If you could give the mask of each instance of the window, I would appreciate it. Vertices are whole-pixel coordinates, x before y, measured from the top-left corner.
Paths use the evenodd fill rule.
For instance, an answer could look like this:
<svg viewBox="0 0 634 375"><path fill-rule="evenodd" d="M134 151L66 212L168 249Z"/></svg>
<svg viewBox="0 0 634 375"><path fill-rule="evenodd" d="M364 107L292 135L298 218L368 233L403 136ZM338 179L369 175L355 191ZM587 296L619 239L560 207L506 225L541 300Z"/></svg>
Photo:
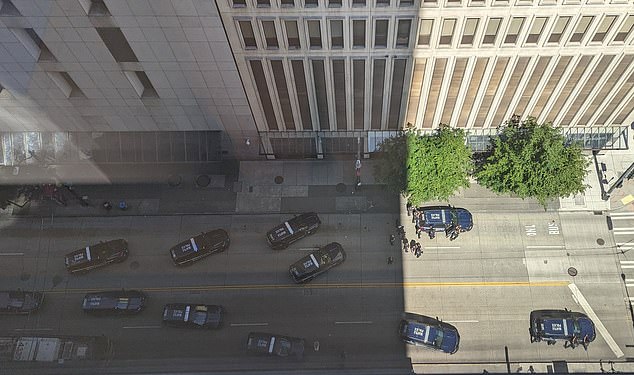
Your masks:
<svg viewBox="0 0 634 375"><path fill-rule="evenodd" d="M257 7L270 7L270 0L257 0L256 5L257 3Z"/></svg>
<svg viewBox="0 0 634 375"><path fill-rule="evenodd" d="M39 37L37 33L31 28L21 29L23 28L10 28L10 30L29 53L32 56L38 61L58 61Z"/></svg>
<svg viewBox="0 0 634 375"><path fill-rule="evenodd" d="M312 60L313 72L313 81L315 85L315 89L319 126L321 130L330 130L329 119L328 101L326 87L324 64L324 60Z"/></svg>
<svg viewBox="0 0 634 375"><path fill-rule="evenodd" d="M624 42L634 27L634 15L630 15L623 24L621 28L614 38L614 41L620 42Z"/></svg>
<svg viewBox="0 0 634 375"><path fill-rule="evenodd" d="M352 2L352 6L355 7L364 7L366 5L366 1L364 0L353 0Z"/></svg>
<svg viewBox="0 0 634 375"><path fill-rule="evenodd" d="M581 42L582 38L583 40L584 35L588 28L594 17L592 16L583 16L580 20L576 27L574 32L571 37L570 42L577 43Z"/></svg>
<svg viewBox="0 0 634 375"><path fill-rule="evenodd" d="M398 128L403 94L403 90L406 66L407 59L394 59L392 77L392 82L388 114L387 125L388 129L396 130Z"/></svg>
<svg viewBox="0 0 634 375"><path fill-rule="evenodd" d="M488 23L483 40L483 45L491 45L495 44L496 39L497 35L502 19L500 18L491 18Z"/></svg>
<svg viewBox="0 0 634 375"><path fill-rule="evenodd" d="M137 93L141 98L152 97L158 97L157 93L148 77L144 71L124 71L125 76L126 76Z"/></svg>
<svg viewBox="0 0 634 375"><path fill-rule="evenodd" d="M451 45L453 38L453 32L455 27L456 21L456 19L445 19L443 22L439 45L444 45L446 46Z"/></svg>
<svg viewBox="0 0 634 375"><path fill-rule="evenodd" d="M353 20L353 47L358 48L364 48L365 46L365 20Z"/></svg>
<svg viewBox="0 0 634 375"><path fill-rule="evenodd" d="M317 7L318 5L318 0L305 0L305 7Z"/></svg>
<svg viewBox="0 0 634 375"><path fill-rule="evenodd" d="M407 48L409 45L409 41L411 26L411 20L407 19L408 20L398 20L397 34L396 43L396 48Z"/></svg>
<svg viewBox="0 0 634 375"><path fill-rule="evenodd" d="M138 62L137 58L122 32L119 28L109 27L107 28L96 28L97 32L114 58L118 62Z"/></svg>
<svg viewBox="0 0 634 375"><path fill-rule="evenodd" d="M301 60L292 60L291 62L297 96L304 131L305 130L312 130L312 119L310 109L304 66L304 62Z"/></svg>
<svg viewBox="0 0 634 375"><path fill-rule="evenodd" d="M281 6L284 7L294 7L295 5L294 0L281 0Z"/></svg>
<svg viewBox="0 0 634 375"><path fill-rule="evenodd" d="M284 70L283 64L281 60L271 60L271 65L276 86L283 119L286 130L295 130L295 126L293 116L291 104L286 77Z"/></svg>
<svg viewBox="0 0 634 375"><path fill-rule="evenodd" d="M262 26L264 33L266 43L266 47L270 49L275 49L279 47L276 32L275 25L274 21L261 21Z"/></svg>
<svg viewBox="0 0 634 375"><path fill-rule="evenodd" d="M447 0L447 5L450 6L460 6L461 4L461 0Z"/></svg>
<svg viewBox="0 0 634 375"><path fill-rule="evenodd" d="M504 44L515 44L516 42L525 18L521 17L513 17L510 24L507 34L504 40Z"/></svg>
<svg viewBox="0 0 634 375"><path fill-rule="evenodd" d="M103 0L79 0L80 4L84 9L87 15L92 16L109 16L111 15L106 5Z"/></svg>
<svg viewBox="0 0 634 375"><path fill-rule="evenodd" d="M607 33L608 33L617 17L615 16L605 16L594 36L592 40L592 42L603 42L605 38Z"/></svg>
<svg viewBox="0 0 634 375"><path fill-rule="evenodd" d="M301 48L299 35L297 21L293 20L285 20L285 25L287 37L288 47L290 49L297 49Z"/></svg>
<svg viewBox="0 0 634 375"><path fill-rule="evenodd" d="M233 0L233 7L239 8L246 7L246 0Z"/></svg>
<svg viewBox="0 0 634 375"><path fill-rule="evenodd" d="M254 34L252 26L251 21L239 21L238 23L240 28L245 48L257 48L256 40Z"/></svg>
<svg viewBox="0 0 634 375"><path fill-rule="evenodd" d="M375 59L373 63L372 92L372 96L371 100L372 104L371 113L371 129L380 129L382 121L382 109L384 101L383 93L384 87L385 70L386 60L384 59Z"/></svg>
<svg viewBox="0 0 634 375"><path fill-rule="evenodd" d="M347 111L346 104L347 98L345 86L346 86L345 60L337 59L332 61L335 101L335 116L338 130L347 130Z"/></svg>
<svg viewBox="0 0 634 375"><path fill-rule="evenodd" d="M84 94L67 72L47 72L47 74L51 79L58 87L64 94L67 98L80 97L84 97Z"/></svg>
<svg viewBox="0 0 634 375"><path fill-rule="evenodd" d="M278 130L278 125L273 108L267 83L261 61L257 60L249 60L250 64L257 90L258 90L258 94L269 130Z"/></svg>
<svg viewBox="0 0 634 375"><path fill-rule="evenodd" d="M364 116L365 112L364 108L365 96L365 85L366 81L365 76L365 60L353 60L353 101L354 109L353 113L354 129L364 129Z"/></svg>
<svg viewBox="0 0 634 375"><path fill-rule="evenodd" d="M422 19L420 23L420 29L418 39L418 46L428 46L430 45L432 29L433 29L433 25L434 19Z"/></svg>
<svg viewBox="0 0 634 375"><path fill-rule="evenodd" d="M375 20L375 38L374 47L387 47L387 40L388 26L389 20Z"/></svg>
<svg viewBox="0 0 634 375"><path fill-rule="evenodd" d="M343 20L330 20L331 34L331 48L344 48L343 27Z"/></svg>
<svg viewBox="0 0 634 375"><path fill-rule="evenodd" d="M468 18L465 23L463 35L461 41L461 45L472 45L474 40L475 33L476 33L479 20L478 18Z"/></svg>
<svg viewBox="0 0 634 375"><path fill-rule="evenodd" d="M379 7L386 7L390 6L390 0L376 0L376 6Z"/></svg>
<svg viewBox="0 0 634 375"><path fill-rule="evenodd" d="M19 11L12 2L11 0L4 0L0 1L0 16L21 16L21 14Z"/></svg>
<svg viewBox="0 0 634 375"><path fill-rule="evenodd" d="M307 20L308 25L309 41L311 48L321 48L322 46L321 38L320 21L318 20Z"/></svg>
<svg viewBox="0 0 634 375"><path fill-rule="evenodd" d="M526 43L534 44L538 43L540 37L543 30L545 24L548 18L546 17L537 17L534 21L527 38Z"/></svg>
<svg viewBox="0 0 634 375"><path fill-rule="evenodd" d="M328 7L341 7L342 5L342 0L328 0Z"/></svg>
<svg viewBox="0 0 634 375"><path fill-rule="evenodd" d="M563 16L558 19L552 32L548 40L548 43L559 43L563 34L564 33L571 18L570 16Z"/></svg>
<svg viewBox="0 0 634 375"><path fill-rule="evenodd" d="M414 2L414 0L399 0L399 7L408 7L413 6Z"/></svg>

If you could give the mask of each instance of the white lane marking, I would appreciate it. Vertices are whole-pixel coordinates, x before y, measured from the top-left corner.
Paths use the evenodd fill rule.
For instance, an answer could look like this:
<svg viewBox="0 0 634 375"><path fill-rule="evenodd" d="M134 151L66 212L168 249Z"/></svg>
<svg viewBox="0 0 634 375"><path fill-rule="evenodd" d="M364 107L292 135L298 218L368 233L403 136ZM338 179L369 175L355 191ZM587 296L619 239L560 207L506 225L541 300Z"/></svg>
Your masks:
<svg viewBox="0 0 634 375"><path fill-rule="evenodd" d="M268 326L268 323L264 322L265 323L231 323L230 326L233 327L252 326Z"/></svg>
<svg viewBox="0 0 634 375"><path fill-rule="evenodd" d="M431 246L427 245L429 246L424 246L425 249L433 248L438 249L460 249L460 246Z"/></svg>
<svg viewBox="0 0 634 375"><path fill-rule="evenodd" d="M594 322L595 326L617 358L621 358L625 355L608 331L594 311L588 302L575 284L572 283L568 285L571 291L585 312L590 318Z"/></svg>
<svg viewBox="0 0 634 375"><path fill-rule="evenodd" d="M616 247L620 249L633 249L634 247L631 243L616 243Z"/></svg>
<svg viewBox="0 0 634 375"><path fill-rule="evenodd" d="M318 247L309 247L305 248L299 248L296 250L305 251L310 251L317 250L320 248Z"/></svg>
<svg viewBox="0 0 634 375"><path fill-rule="evenodd" d="M22 252L13 252L9 253L0 253L0 256L22 256L25 254Z"/></svg>
<svg viewBox="0 0 634 375"><path fill-rule="evenodd" d="M626 283L626 285L625 283L626 287L634 287L634 283Z"/></svg>
<svg viewBox="0 0 634 375"><path fill-rule="evenodd" d="M630 212L622 212L620 213L611 213L607 216L613 217L611 216L629 216L634 217L634 213Z"/></svg>
<svg viewBox="0 0 634 375"><path fill-rule="evenodd" d="M551 248L554 249L558 249L565 248L565 246L563 245L529 245L525 247L528 249L547 249Z"/></svg>
<svg viewBox="0 0 634 375"><path fill-rule="evenodd" d="M121 328L126 329L154 329L163 328L160 326L124 326Z"/></svg>
<svg viewBox="0 0 634 375"><path fill-rule="evenodd" d="M634 302L634 297L630 297L629 300L632 302Z"/></svg>
<svg viewBox="0 0 634 375"><path fill-rule="evenodd" d="M624 269L634 269L634 265L621 265L621 268Z"/></svg>
<svg viewBox="0 0 634 375"><path fill-rule="evenodd" d="M634 261L622 260L621 259L620 264L634 264Z"/></svg>
<svg viewBox="0 0 634 375"><path fill-rule="evenodd" d="M479 323L479 321L477 320L448 320L443 322L450 323Z"/></svg>
<svg viewBox="0 0 634 375"><path fill-rule="evenodd" d="M16 331L51 331L54 329L52 328L17 328L13 330Z"/></svg>
<svg viewBox="0 0 634 375"><path fill-rule="evenodd" d="M370 321L336 321L335 323L336 325L341 324L371 324L374 322Z"/></svg>

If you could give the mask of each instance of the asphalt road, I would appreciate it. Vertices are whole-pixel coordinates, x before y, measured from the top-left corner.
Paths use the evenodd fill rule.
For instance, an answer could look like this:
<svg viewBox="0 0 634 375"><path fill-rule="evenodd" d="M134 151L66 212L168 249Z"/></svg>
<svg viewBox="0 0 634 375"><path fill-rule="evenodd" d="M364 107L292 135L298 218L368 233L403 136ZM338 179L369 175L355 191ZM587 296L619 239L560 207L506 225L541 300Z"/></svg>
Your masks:
<svg viewBox="0 0 634 375"><path fill-rule="evenodd" d="M42 290L47 293L44 308L28 317L4 317L0 322L0 334L63 334L106 335L114 340L116 353L113 365L128 360L167 360L174 358L205 359L221 368L306 368L370 366L406 367L410 358L413 363L503 362L505 345L513 361L591 360L622 360L633 355L631 347L634 335L625 286L621 278L622 256L603 216L586 213L475 213L473 230L452 241L438 235L433 241L423 237L424 254L419 260L388 243L398 216L386 214L320 215L323 225L317 233L280 252L268 249L264 237L266 231L286 218L279 215L261 215L103 218L5 219L0 223L0 282L3 287ZM532 309L565 308L590 314L603 327L587 351L529 342L528 317ZM461 333L460 351L452 356L402 345L395 332L403 311L436 316L455 325ZM150 298L148 308L138 316L119 318L85 316L79 307L85 291L119 288L146 290ZM128 239L131 254L127 261L78 276L67 275L63 263L63 254L96 241L121 237ZM197 331L161 327L162 305L169 302L201 302L223 305L227 312L224 327L217 331ZM197 233L216 227L228 229L232 241L230 249L184 269L173 266L167 252L169 247ZM309 347L303 363L248 357L243 352L249 331L272 332L306 338ZM305 286L293 285L287 267L313 248L333 241L341 242L348 255L346 262ZM571 266L577 270L577 276L567 274ZM310 348L315 341L319 342L319 351ZM387 264L386 257L394 256L394 264Z"/></svg>

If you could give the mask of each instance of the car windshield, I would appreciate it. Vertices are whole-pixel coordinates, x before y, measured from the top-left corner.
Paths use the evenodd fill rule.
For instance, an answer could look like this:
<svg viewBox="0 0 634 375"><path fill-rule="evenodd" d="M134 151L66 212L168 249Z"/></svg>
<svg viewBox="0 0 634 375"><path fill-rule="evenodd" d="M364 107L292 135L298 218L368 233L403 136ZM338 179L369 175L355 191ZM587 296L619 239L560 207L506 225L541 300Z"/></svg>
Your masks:
<svg viewBox="0 0 634 375"><path fill-rule="evenodd" d="M201 311L196 311L190 320L193 324L199 325L201 326L205 324L207 319L207 312Z"/></svg>
<svg viewBox="0 0 634 375"><path fill-rule="evenodd" d="M291 343L289 340L282 338L277 338L276 342L275 343L274 351L277 355L282 356L286 356L290 353L291 347Z"/></svg>
<svg viewBox="0 0 634 375"><path fill-rule="evenodd" d="M438 348L440 348L442 344L444 336L444 334L442 330L436 330L437 334L433 342L433 345Z"/></svg>
<svg viewBox="0 0 634 375"><path fill-rule="evenodd" d="M576 336L577 335L581 333L581 327L578 321L576 320L574 320L573 325L573 332Z"/></svg>

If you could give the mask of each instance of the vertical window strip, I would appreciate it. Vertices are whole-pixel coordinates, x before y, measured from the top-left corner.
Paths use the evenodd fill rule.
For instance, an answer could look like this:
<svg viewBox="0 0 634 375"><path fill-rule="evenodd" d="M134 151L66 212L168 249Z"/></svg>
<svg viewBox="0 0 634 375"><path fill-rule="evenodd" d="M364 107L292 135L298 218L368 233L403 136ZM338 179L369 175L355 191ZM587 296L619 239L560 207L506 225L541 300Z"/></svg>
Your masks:
<svg viewBox="0 0 634 375"><path fill-rule="evenodd" d="M523 115L530 100L536 93L536 88L544 74L544 73L550 62L552 57L550 56L540 56L539 59L523 92L519 102L513 112L514 113L519 115Z"/></svg>
<svg viewBox="0 0 634 375"><path fill-rule="evenodd" d="M423 121L423 128L433 128L436 124L432 123L435 116L436 108L444 76L445 67L448 59L446 58L438 58L435 62L429 94L427 98L427 105Z"/></svg>
<svg viewBox="0 0 634 375"><path fill-rule="evenodd" d="M560 43L562 36L566 29L571 19L571 16L562 16L558 18L558 19L552 32L548 39L548 43Z"/></svg>
<svg viewBox="0 0 634 375"><path fill-rule="evenodd" d="M494 45L496 40L499 29L502 19L503 18L493 18L489 19L482 43L484 45Z"/></svg>
<svg viewBox="0 0 634 375"><path fill-rule="evenodd" d="M352 20L353 30L353 48L365 48L366 32L366 25L365 20Z"/></svg>
<svg viewBox="0 0 634 375"><path fill-rule="evenodd" d="M420 27L419 34L417 42L418 46L429 46L431 42L431 34L432 34L434 19L422 19L420 22Z"/></svg>
<svg viewBox="0 0 634 375"><path fill-rule="evenodd" d="M634 98L631 98L627 105L626 105L617 117L614 119L613 124L616 125L622 125L622 124L632 112L634 109Z"/></svg>
<svg viewBox="0 0 634 375"><path fill-rule="evenodd" d="M257 48L256 41L251 21L238 21L245 48Z"/></svg>
<svg viewBox="0 0 634 375"><path fill-rule="evenodd" d="M354 107L353 118L354 116L354 129L364 129L364 119L365 111L364 107L365 101L365 68L366 60L353 60L353 67Z"/></svg>
<svg viewBox="0 0 634 375"><path fill-rule="evenodd" d="M475 65L463 104L458 121L458 127L462 126L466 127L473 105L481 84L483 84L483 79L489 59L490 58L478 58Z"/></svg>
<svg viewBox="0 0 634 375"><path fill-rule="evenodd" d="M409 124L415 125L421 94L422 87L426 64L427 59L416 59L415 61L411 85L410 90L408 107L406 121Z"/></svg>
<svg viewBox="0 0 634 375"><path fill-rule="evenodd" d="M477 27L479 22L479 18L468 18L465 23L465 27L464 29L462 38L460 43L463 45L472 45L474 41L474 37L477 30Z"/></svg>
<svg viewBox="0 0 634 375"><path fill-rule="evenodd" d="M387 36L388 32L389 20L375 20L375 38L374 47L382 47L387 48Z"/></svg>
<svg viewBox="0 0 634 375"><path fill-rule="evenodd" d="M634 15L629 15L619 30L619 31L615 36L614 41L617 42L624 42L634 27Z"/></svg>
<svg viewBox="0 0 634 375"><path fill-rule="evenodd" d="M321 48L322 46L321 36L320 21L318 20L307 20L308 26L310 48Z"/></svg>
<svg viewBox="0 0 634 375"><path fill-rule="evenodd" d="M572 93L573 89L577 84L587 68L593 56L586 55L581 57L573 72L566 83L561 92L554 105L546 117L545 121L554 121L561 110L563 106Z"/></svg>
<svg viewBox="0 0 634 375"><path fill-rule="evenodd" d="M478 109L478 113L475 120L474 127L485 127L485 121L494 98L509 61L509 57L502 57L497 60L491 77L486 88L483 99Z"/></svg>
<svg viewBox="0 0 634 375"><path fill-rule="evenodd" d="M403 89L407 59L394 59L393 66L392 83L388 116L388 123L387 125L388 129L394 130L398 129L400 116L401 105L404 94Z"/></svg>
<svg viewBox="0 0 634 375"><path fill-rule="evenodd" d="M386 59L374 59L373 64L372 95L371 124L371 129L380 129L382 121L382 108L384 100L383 95Z"/></svg>
<svg viewBox="0 0 634 375"><path fill-rule="evenodd" d="M344 48L343 27L343 20L330 20L331 34L331 48Z"/></svg>
<svg viewBox="0 0 634 375"><path fill-rule="evenodd" d="M533 22L528 36L527 37L526 43L531 44L537 44L540 38L544 27L548 17L537 17Z"/></svg>
<svg viewBox="0 0 634 375"><path fill-rule="evenodd" d="M329 113L327 96L324 65L324 60L312 60L313 74L313 78L315 86L317 106L318 118L321 131L322 130L330 130L329 119Z"/></svg>
<svg viewBox="0 0 634 375"><path fill-rule="evenodd" d="M597 125L606 125L605 122L612 116L616 109L621 103L625 98L634 85L634 71L630 76L626 82L617 93L606 107L599 117L596 122Z"/></svg>
<svg viewBox="0 0 634 375"><path fill-rule="evenodd" d="M570 63L573 57L569 56L562 56L559 60L547 82L543 89L541 94L535 105L531 111L530 115L537 118L541 116L542 112L553 92L556 86L560 81L567 67Z"/></svg>
<svg viewBox="0 0 634 375"><path fill-rule="evenodd" d="M454 28L455 30L456 19L444 19L440 37L439 45L449 46L452 44L453 38Z"/></svg>
<svg viewBox="0 0 634 375"><path fill-rule="evenodd" d="M286 130L295 130L295 126L293 116L291 103L289 95L287 82L282 61L280 60L271 60L271 65L276 86L283 119Z"/></svg>
<svg viewBox="0 0 634 375"><path fill-rule="evenodd" d="M407 48L409 45L411 26L412 21L409 19L399 19L398 22L397 31L396 44L396 48Z"/></svg>
<svg viewBox="0 0 634 375"><path fill-rule="evenodd" d="M264 32L266 47L270 49L277 49L279 46L277 38L277 35L275 27L275 22L271 20L272 21L261 21L262 27Z"/></svg>
<svg viewBox="0 0 634 375"><path fill-rule="evenodd" d="M603 42L607 34L608 33L617 17L613 15L606 15L600 25L592 39L592 42Z"/></svg>
<svg viewBox="0 0 634 375"><path fill-rule="evenodd" d="M345 71L345 60L342 59L332 60L335 97L335 105L337 128L339 130L347 130L347 114L346 103L347 99L345 87L346 80Z"/></svg>
<svg viewBox="0 0 634 375"><path fill-rule="evenodd" d="M250 60L250 64L253 76L262 106L262 107L269 130L279 130L269 92L268 87L264 73L262 62L258 60Z"/></svg>
<svg viewBox="0 0 634 375"><path fill-rule="evenodd" d="M493 119L491 126L499 126L506 120L505 115L509 108L509 106L515 94L518 90L518 86L524 75L531 57L520 57L512 73L501 99Z"/></svg>
<svg viewBox="0 0 634 375"><path fill-rule="evenodd" d="M517 42L518 36L521 31L525 18L523 17L513 17L510 24L509 29L505 38L504 41L505 44L514 44Z"/></svg>
<svg viewBox="0 0 634 375"><path fill-rule="evenodd" d="M304 62L301 60L292 60L291 64L293 71L295 86L303 128L305 130L313 130L309 99L304 66Z"/></svg>
<svg viewBox="0 0 634 375"><path fill-rule="evenodd" d="M465 73L466 67L468 60L467 58L458 58L455 63L450 84L445 103L441 117L441 123L445 124L449 124L452 116L463 78Z"/></svg>
<svg viewBox="0 0 634 375"><path fill-rule="evenodd" d="M290 49L297 49L301 48L301 46L297 22L296 20L285 20L285 25L287 37L288 47Z"/></svg>
<svg viewBox="0 0 634 375"><path fill-rule="evenodd" d="M572 36L571 37L570 42L575 43L581 42L589 26L594 18L594 16L583 16L579 21Z"/></svg>

